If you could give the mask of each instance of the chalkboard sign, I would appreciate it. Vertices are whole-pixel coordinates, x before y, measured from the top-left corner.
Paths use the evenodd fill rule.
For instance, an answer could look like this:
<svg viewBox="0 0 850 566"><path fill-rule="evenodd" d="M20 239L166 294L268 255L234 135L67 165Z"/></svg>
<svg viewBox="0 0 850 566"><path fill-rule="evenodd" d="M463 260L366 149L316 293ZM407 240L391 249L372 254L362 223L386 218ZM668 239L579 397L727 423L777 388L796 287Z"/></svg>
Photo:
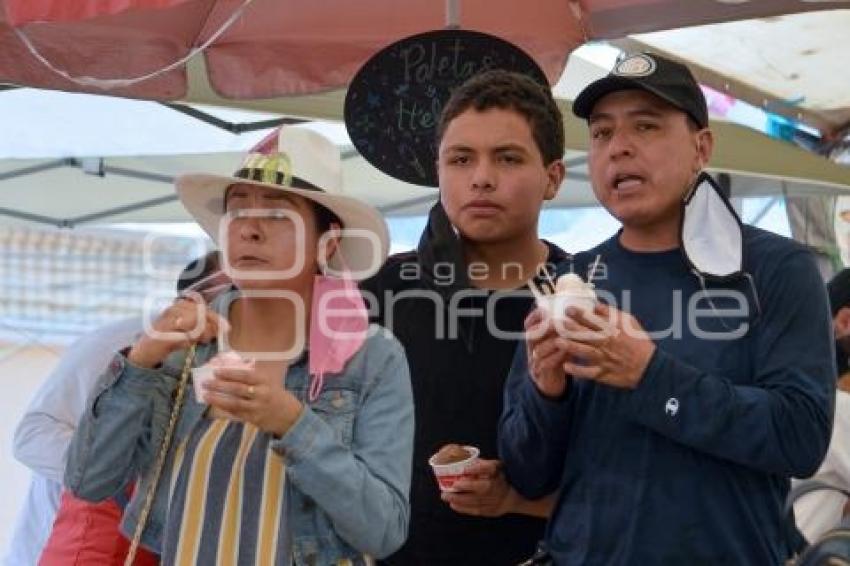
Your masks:
<svg viewBox="0 0 850 566"><path fill-rule="evenodd" d="M441 111L452 90L477 73L496 68L524 73L549 88L545 74L531 57L519 48L495 36L467 30L438 30L405 38L381 50L367 61L352 80L346 96L344 114L347 130L356 149L374 166L389 175L406 182L432 187L437 186L435 132Z"/></svg>

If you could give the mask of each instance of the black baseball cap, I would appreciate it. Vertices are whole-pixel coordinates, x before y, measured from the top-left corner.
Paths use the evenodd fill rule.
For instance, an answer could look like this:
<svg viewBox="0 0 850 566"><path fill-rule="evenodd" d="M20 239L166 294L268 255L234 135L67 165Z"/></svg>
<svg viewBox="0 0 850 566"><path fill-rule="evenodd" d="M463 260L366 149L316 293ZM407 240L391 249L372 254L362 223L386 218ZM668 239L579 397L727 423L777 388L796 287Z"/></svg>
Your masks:
<svg viewBox="0 0 850 566"><path fill-rule="evenodd" d="M654 94L688 114L702 129L708 125L708 111L704 94L687 66L655 54L645 53L634 53L626 56L618 61L607 76L596 81L584 88L574 101L572 108L575 115L586 120L590 117L593 108L600 98L615 91L638 89Z"/></svg>

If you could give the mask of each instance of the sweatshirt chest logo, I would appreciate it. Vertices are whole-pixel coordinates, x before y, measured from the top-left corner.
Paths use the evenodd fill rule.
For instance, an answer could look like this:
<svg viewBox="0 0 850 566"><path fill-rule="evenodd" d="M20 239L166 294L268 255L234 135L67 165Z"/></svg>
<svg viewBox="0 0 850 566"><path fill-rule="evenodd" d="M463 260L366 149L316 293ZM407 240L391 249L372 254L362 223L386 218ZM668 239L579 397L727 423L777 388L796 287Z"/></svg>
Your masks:
<svg viewBox="0 0 850 566"><path fill-rule="evenodd" d="M672 417L676 416L679 410L679 401L674 397L670 397L667 401L665 405L665 412L668 416Z"/></svg>

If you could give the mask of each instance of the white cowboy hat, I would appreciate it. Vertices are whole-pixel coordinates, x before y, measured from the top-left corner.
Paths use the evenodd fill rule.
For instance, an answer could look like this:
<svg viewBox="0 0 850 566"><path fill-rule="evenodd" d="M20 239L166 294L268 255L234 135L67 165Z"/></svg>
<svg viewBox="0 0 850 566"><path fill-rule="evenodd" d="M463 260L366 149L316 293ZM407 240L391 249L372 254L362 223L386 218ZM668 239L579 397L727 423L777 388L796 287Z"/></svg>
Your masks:
<svg viewBox="0 0 850 566"><path fill-rule="evenodd" d="M300 127L282 126L250 150L241 167L232 177L206 174L190 174L179 176L175 182L178 195L187 210L214 241L219 244L219 226L224 213L224 198L226 189L233 184L241 183L279 190L294 194L315 202L333 212L341 221L344 229L337 252L328 260L328 266L337 273L350 270L355 278L362 279L372 275L380 268L388 254L389 238L387 226L381 214L373 207L355 198L344 195L341 158L338 148L329 140L314 131ZM355 230L363 232L349 234L345 232Z"/></svg>

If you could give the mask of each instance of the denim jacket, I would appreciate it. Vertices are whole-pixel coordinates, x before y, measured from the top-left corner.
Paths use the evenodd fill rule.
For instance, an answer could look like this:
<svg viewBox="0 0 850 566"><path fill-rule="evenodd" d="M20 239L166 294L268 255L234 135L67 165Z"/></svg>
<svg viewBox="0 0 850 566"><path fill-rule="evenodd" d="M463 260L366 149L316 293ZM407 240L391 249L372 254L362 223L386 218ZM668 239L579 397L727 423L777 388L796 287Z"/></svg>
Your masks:
<svg viewBox="0 0 850 566"><path fill-rule="evenodd" d="M305 406L296 423L280 438L269 444L284 460L286 467L286 519L293 565L324 565L342 563L360 564L364 554L380 558L399 548L406 538L410 512L408 499L411 473L414 418L409 370L402 346L385 330L372 324L369 337L340 374L326 375L322 393L314 403L307 402L309 383L306 355L289 367L284 384ZM135 367L119 352L97 384L69 448L65 484L76 496L96 502L114 495L138 478L138 487L124 514L122 531L132 537L151 481L153 467L170 417L172 395L176 391L186 352L173 353L157 370ZM141 543L157 553L162 546L174 452L202 418L207 406L198 402L189 386ZM197 347L195 366L203 364L217 352L216 342Z"/></svg>

